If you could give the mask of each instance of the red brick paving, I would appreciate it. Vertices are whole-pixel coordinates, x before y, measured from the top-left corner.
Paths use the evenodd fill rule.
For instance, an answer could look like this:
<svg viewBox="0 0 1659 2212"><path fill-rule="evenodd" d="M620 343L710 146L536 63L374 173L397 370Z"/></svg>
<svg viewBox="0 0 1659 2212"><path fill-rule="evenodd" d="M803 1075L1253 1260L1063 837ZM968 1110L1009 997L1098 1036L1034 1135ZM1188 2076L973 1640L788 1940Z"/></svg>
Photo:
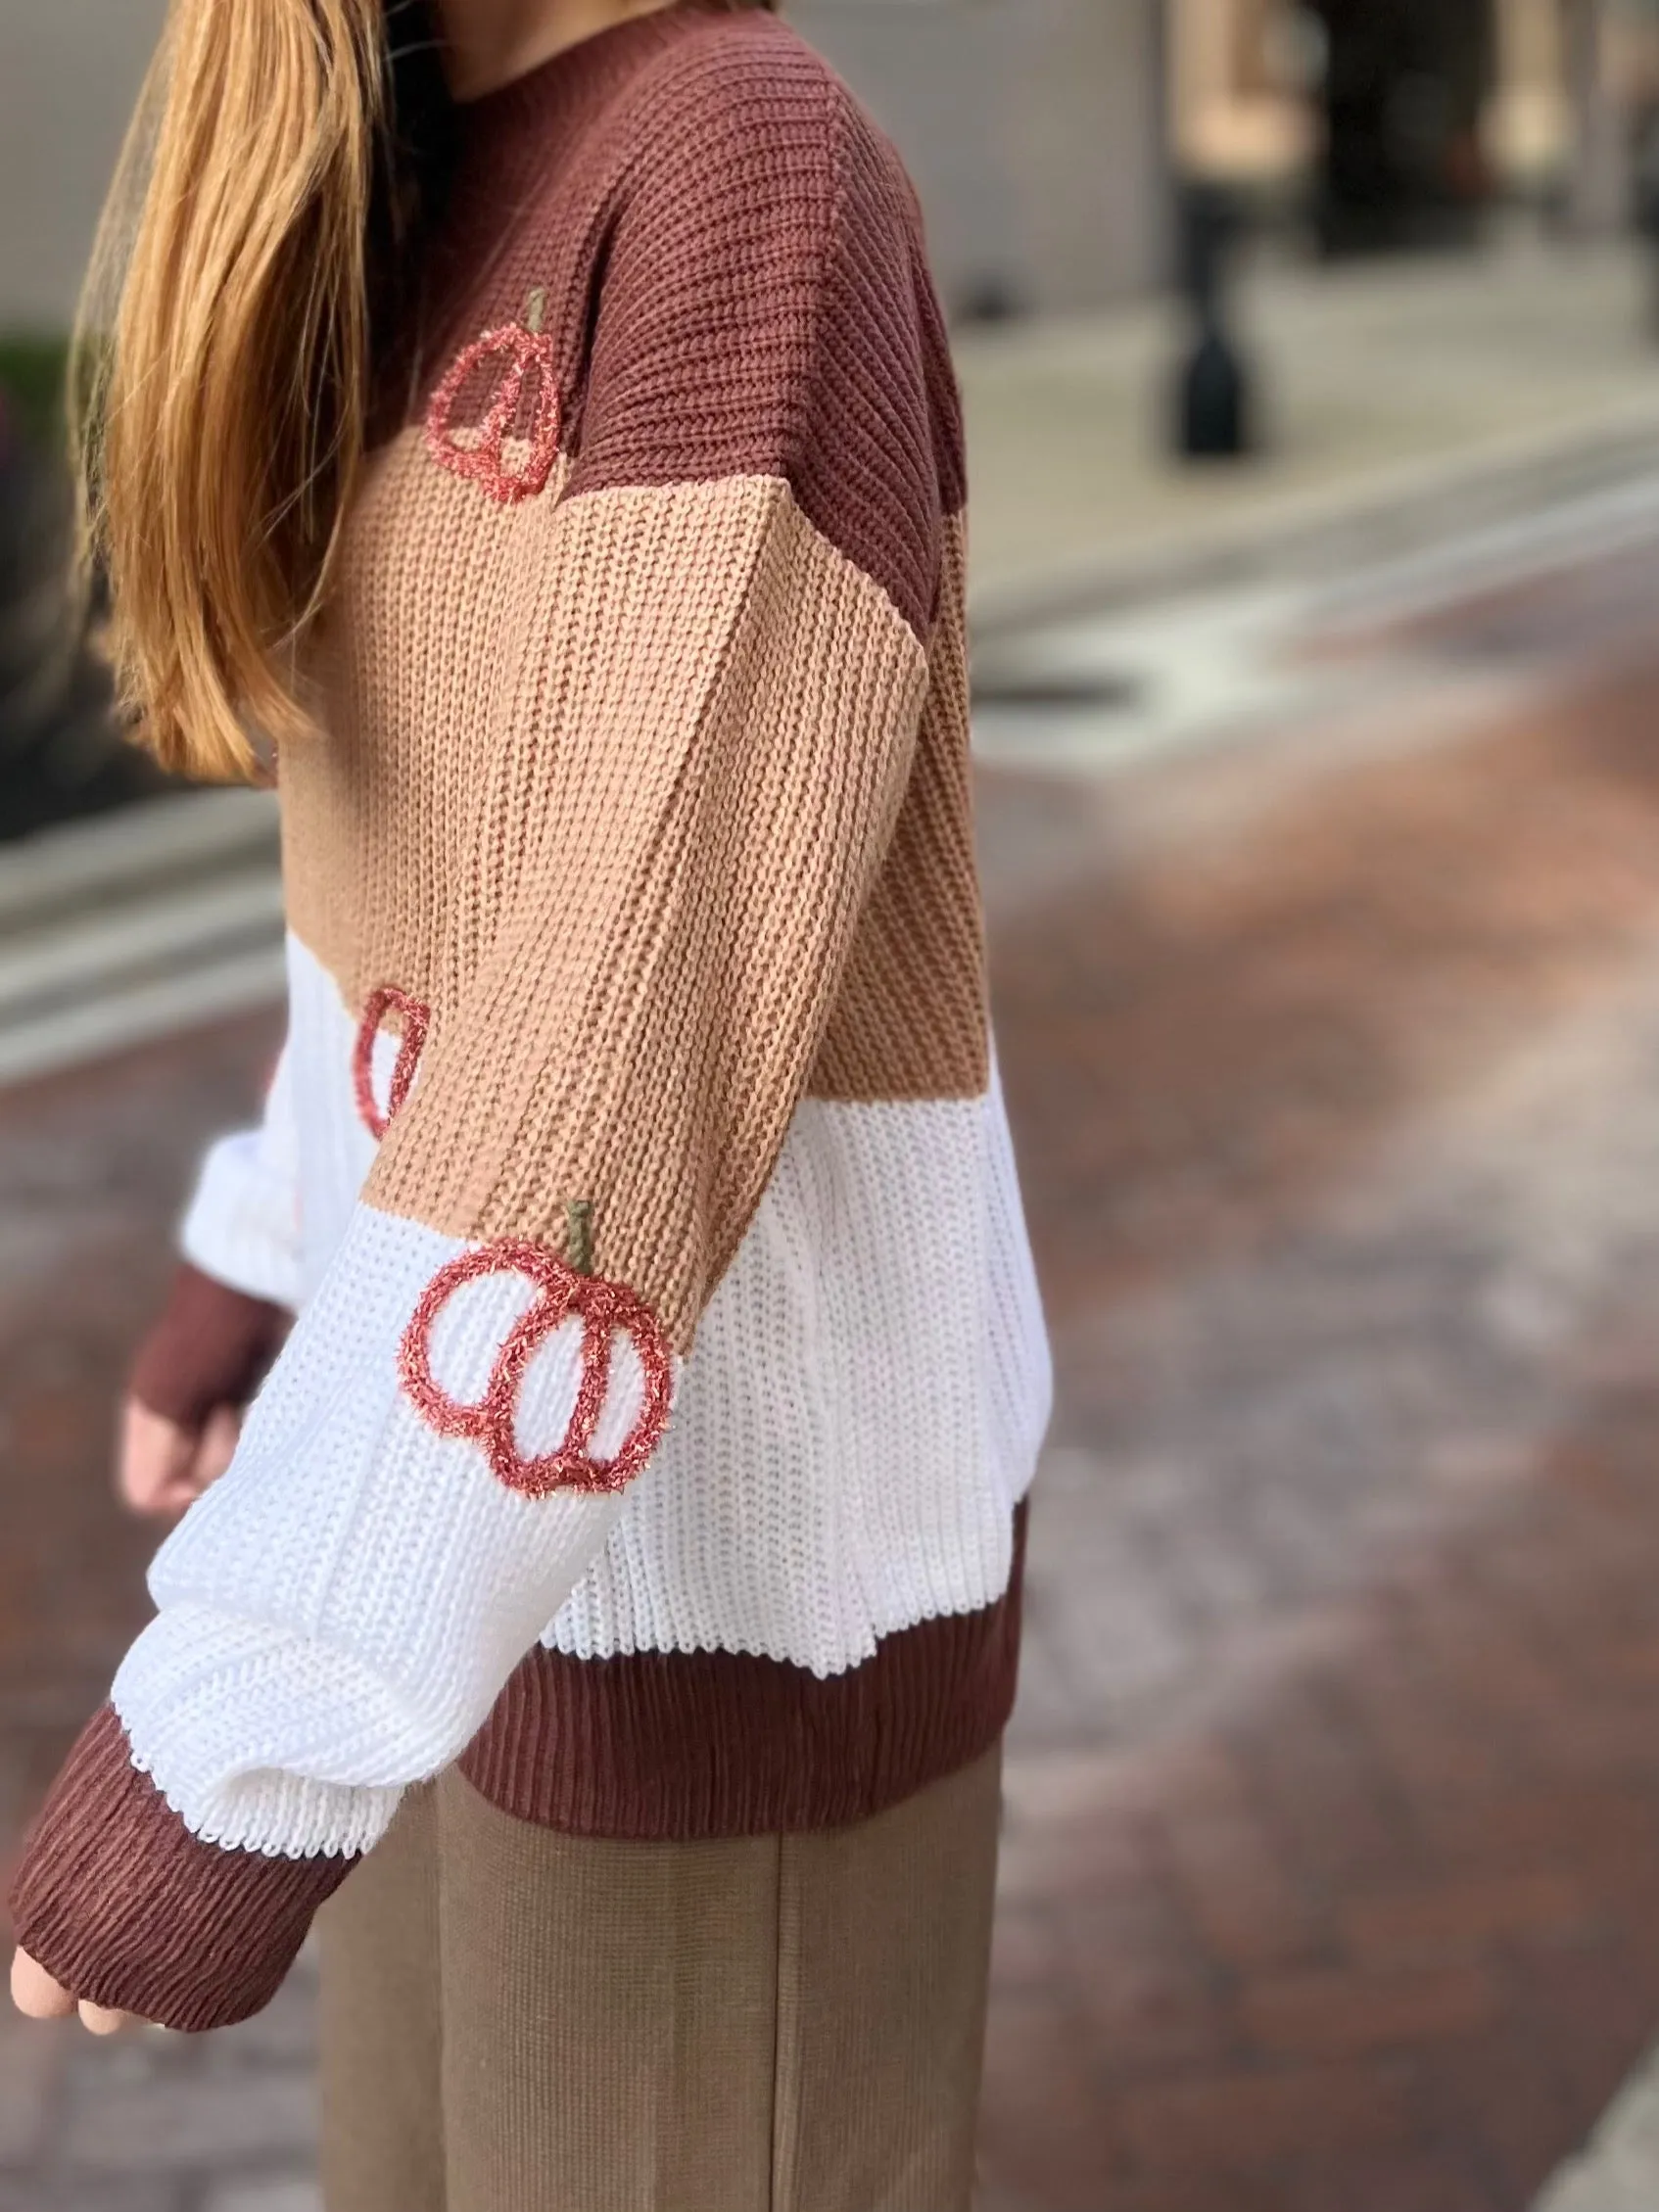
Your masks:
<svg viewBox="0 0 1659 2212"><path fill-rule="evenodd" d="M1002 1049L1056 1331L1061 1403L1036 1529L1024 1699L1016 1733L984 2134L987 2212L1522 2212L1659 2029L1659 667L1626 666L1454 744L1325 759L1261 801L1262 762L1218 760L1083 790L996 776L984 784ZM107 1503L102 1463L114 1375L164 1271L163 1233L201 1139L252 1096L270 1033L256 1021L0 1101L0 1832L8 1834L139 1617L142 1543ZM29 2202L74 2203L58 2166Z"/></svg>
<svg viewBox="0 0 1659 2212"><path fill-rule="evenodd" d="M205 1136L243 1115L272 1051L273 1022L261 1018L224 1026L189 1042L129 1056L107 1067L0 1095L0 1854L15 1835L24 1806L60 1758L66 1736L97 1699L143 1614L142 1573L152 1539L113 1510L107 1480L116 1388L127 1352L170 1267L172 1218Z"/></svg>
<svg viewBox="0 0 1659 2212"><path fill-rule="evenodd" d="M1000 802L1030 878L1053 852L1054 898L1013 897L996 942L1001 1040L1060 1352L1059 1447L1037 1531L1027 1695L1017 1733L985 2152L997 2212L1519 2212L1586 2133L1659 2028L1659 671L1630 665L1481 736L1333 772L1253 818L1218 786L1255 769L1205 765L1214 836L1164 841L1158 788L989 790L993 881Z"/></svg>

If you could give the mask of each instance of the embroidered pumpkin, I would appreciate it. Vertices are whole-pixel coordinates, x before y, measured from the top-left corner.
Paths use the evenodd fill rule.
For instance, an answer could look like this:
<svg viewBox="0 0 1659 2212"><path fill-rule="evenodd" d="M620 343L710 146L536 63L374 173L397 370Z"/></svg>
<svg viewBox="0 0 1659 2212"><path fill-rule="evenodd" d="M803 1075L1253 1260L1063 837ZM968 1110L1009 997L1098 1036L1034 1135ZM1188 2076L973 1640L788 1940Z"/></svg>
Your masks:
<svg viewBox="0 0 1659 2212"><path fill-rule="evenodd" d="M381 986L370 995L358 1029L354 1056L354 1087L358 1115L375 1140L381 1140L411 1090L430 1027L431 1008L396 987ZM383 1109L375 1089L375 1047L383 1022L393 1012L401 1018L402 1029L386 1106Z"/></svg>
<svg viewBox="0 0 1659 2212"><path fill-rule="evenodd" d="M487 332L462 350L433 396L427 418L427 444L433 458L448 471L479 484L490 496L502 503L515 503L542 494L557 460L560 417L556 360L551 339L542 331L545 295L539 289L530 296L523 323L510 323ZM470 426L455 420L464 396L481 386L490 395L482 418Z"/></svg>
<svg viewBox="0 0 1659 2212"><path fill-rule="evenodd" d="M424 1419L442 1435L464 1437L481 1444L496 1479L522 1495L540 1499L561 1489L590 1494L619 1493L645 1466L667 1427L673 1386L671 1353L660 1324L643 1300L623 1285L581 1272L545 1247L523 1239L507 1239L463 1253L440 1271L423 1294L402 1342L399 1365L404 1389ZM458 1403L438 1382L432 1364L432 1332L446 1305L467 1283L498 1273L527 1276L539 1294L510 1330L496 1358L484 1396L477 1404ZM553 1452L532 1457L522 1453L516 1435L519 1395L527 1369L540 1347L573 1316L582 1323L581 1380L563 1439ZM592 1446L611 1382L612 1339L619 1332L632 1341L642 1379L642 1398L631 1433L611 1458L595 1456Z"/></svg>

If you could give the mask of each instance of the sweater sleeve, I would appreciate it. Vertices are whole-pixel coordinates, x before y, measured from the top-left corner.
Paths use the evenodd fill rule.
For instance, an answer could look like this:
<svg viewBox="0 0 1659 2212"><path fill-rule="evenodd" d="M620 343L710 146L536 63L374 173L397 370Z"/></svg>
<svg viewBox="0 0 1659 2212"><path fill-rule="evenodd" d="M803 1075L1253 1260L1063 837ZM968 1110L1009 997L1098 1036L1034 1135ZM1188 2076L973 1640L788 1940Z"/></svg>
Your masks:
<svg viewBox="0 0 1659 2212"><path fill-rule="evenodd" d="M151 1579L160 1615L135 1645L26 1851L13 1904L22 1941L77 1991L192 2029L238 2017L269 1997L315 1905L385 1829L403 1790L452 1762L603 1543L629 1485L648 1475L701 1314L755 1212L804 1087L904 794L927 682L924 635L938 586L942 537L910 215L888 153L826 75L757 113L740 86L700 118L694 164L651 160L615 216L566 479L548 493L536 635L498 699L498 782L479 795L479 879L499 885L483 958L454 1005L437 1009L343 1244L251 1413L235 1465L163 1548Z"/></svg>
<svg viewBox="0 0 1659 2212"><path fill-rule="evenodd" d="M244 1407L274 1357L301 1295L299 1159L290 1055L285 1047L275 1066L259 1125L220 1139L208 1153L180 1232L181 1257L166 1302L137 1352L128 1381L129 1393L143 1405L188 1429L199 1429L218 1406Z"/></svg>
<svg viewBox="0 0 1659 2212"><path fill-rule="evenodd" d="M207 1153L182 1226L180 1241L185 1260L202 1275L245 1296L293 1310L300 1303L300 1233L299 1167L290 1056L285 1047L274 1071L259 1125L220 1139Z"/></svg>

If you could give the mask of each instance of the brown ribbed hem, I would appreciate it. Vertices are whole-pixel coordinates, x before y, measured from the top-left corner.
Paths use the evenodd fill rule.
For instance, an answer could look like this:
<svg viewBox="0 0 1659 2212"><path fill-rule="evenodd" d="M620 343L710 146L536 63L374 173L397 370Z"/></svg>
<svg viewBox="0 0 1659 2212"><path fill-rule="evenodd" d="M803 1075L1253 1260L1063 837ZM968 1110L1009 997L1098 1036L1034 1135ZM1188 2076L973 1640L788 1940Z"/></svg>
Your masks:
<svg viewBox="0 0 1659 2212"><path fill-rule="evenodd" d="M230 2025L261 2009L276 1993L301 1948L314 1912L357 1862L343 1858L283 1859L205 1844L190 1833L146 1775L132 1766L128 1742L113 1707L105 1706L80 1734L25 1845L9 1902L18 1943L75 1997L187 2033Z"/></svg>
<svg viewBox="0 0 1659 2212"><path fill-rule="evenodd" d="M997 1604L973 1614L933 1621L884 1639L869 1663L827 1680L793 1666L727 1653L640 1654L589 1662L541 1648L520 1667L459 1765L468 1781L500 1810L543 1826L592 1838L688 1841L830 1828L864 1822L990 1751L1011 1717L1017 1686L1026 1513L1022 1505L1016 1518L1014 1569L1008 1593Z"/></svg>
<svg viewBox="0 0 1659 2212"><path fill-rule="evenodd" d="M292 1317L278 1305L231 1289L185 1261L178 1266L166 1306L138 1351L129 1376L128 1389L143 1405L187 1430L200 1430L219 1406L243 1407L251 1400L283 1341Z"/></svg>

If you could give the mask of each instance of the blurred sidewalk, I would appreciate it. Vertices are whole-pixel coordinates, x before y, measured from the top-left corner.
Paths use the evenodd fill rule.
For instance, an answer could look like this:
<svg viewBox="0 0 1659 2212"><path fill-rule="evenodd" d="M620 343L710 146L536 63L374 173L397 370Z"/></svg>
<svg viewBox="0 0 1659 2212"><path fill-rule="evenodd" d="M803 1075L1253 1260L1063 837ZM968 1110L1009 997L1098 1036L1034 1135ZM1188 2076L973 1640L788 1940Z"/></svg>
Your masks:
<svg viewBox="0 0 1659 2212"><path fill-rule="evenodd" d="M1182 342L1179 314L1167 301L1145 302L1088 321L1025 325L966 335L957 346L970 424L975 611L981 629L1051 611L1057 601L1093 605L1218 581L1256 568L1262 554L1412 543L1659 463L1659 338L1652 327L1652 276L1633 248L1513 239L1482 255L1344 270L1266 268L1240 274L1237 322L1258 382L1266 450L1246 466L1184 467L1167 457L1171 379Z"/></svg>

